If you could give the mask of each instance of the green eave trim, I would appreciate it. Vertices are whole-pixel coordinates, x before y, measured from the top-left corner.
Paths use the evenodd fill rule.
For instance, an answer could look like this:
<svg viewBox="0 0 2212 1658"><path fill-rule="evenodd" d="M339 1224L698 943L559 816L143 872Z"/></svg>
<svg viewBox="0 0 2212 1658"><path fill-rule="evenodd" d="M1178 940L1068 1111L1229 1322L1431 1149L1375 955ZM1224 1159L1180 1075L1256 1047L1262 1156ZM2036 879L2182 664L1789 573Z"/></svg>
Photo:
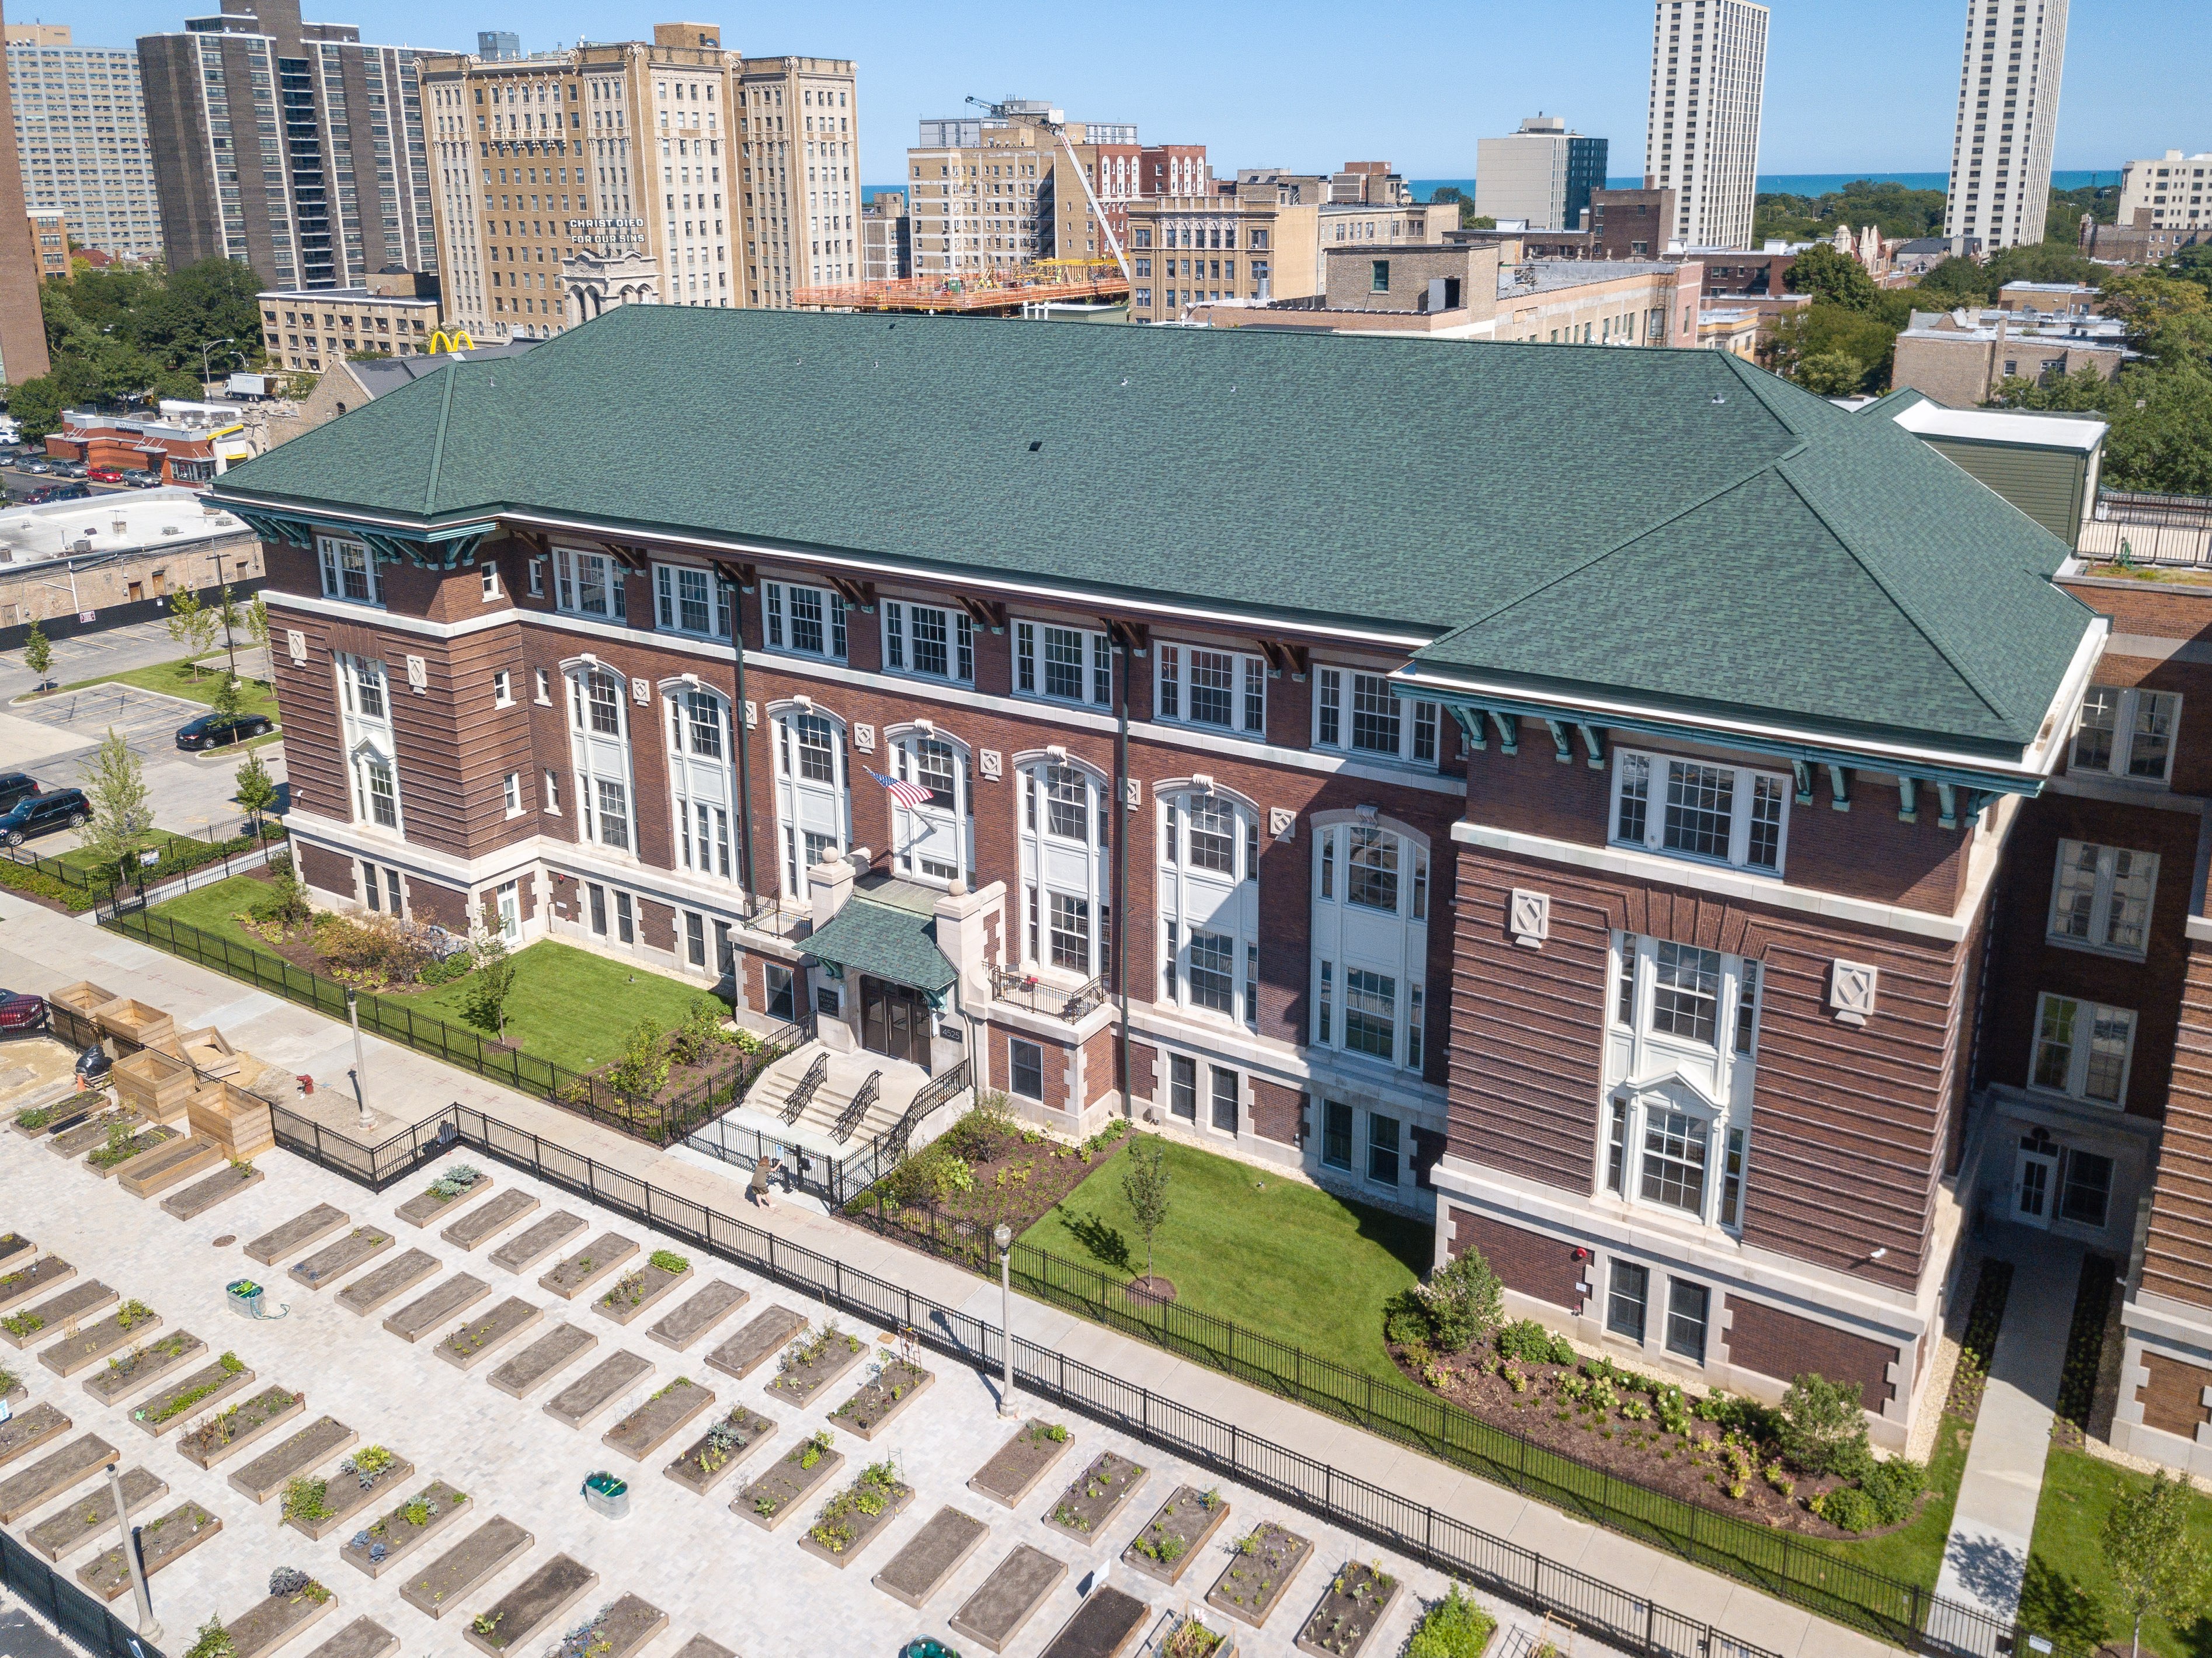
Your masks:
<svg viewBox="0 0 2212 1658"><path fill-rule="evenodd" d="M316 512L246 503L234 498L223 498L221 504L245 521L262 540L312 550L318 531L365 542L382 562L448 568L473 564L480 546L499 529L495 522L482 520L417 528L395 529L366 525L355 519Z"/></svg>

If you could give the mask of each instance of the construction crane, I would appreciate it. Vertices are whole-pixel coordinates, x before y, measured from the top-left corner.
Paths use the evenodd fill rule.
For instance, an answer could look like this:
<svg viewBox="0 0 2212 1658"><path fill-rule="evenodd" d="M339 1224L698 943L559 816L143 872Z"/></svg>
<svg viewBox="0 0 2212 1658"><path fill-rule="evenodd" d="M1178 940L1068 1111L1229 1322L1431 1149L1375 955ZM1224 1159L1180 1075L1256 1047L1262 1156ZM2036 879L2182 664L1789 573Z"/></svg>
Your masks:
<svg viewBox="0 0 2212 1658"><path fill-rule="evenodd" d="M1121 244L1083 167L1064 121L1055 121L1027 112L1010 113L1006 104L982 100L969 95L966 103L981 108L998 119L1017 119L1042 127L1059 138L1083 187L1095 220L1103 232L1122 279L1130 280L1130 269Z"/></svg>

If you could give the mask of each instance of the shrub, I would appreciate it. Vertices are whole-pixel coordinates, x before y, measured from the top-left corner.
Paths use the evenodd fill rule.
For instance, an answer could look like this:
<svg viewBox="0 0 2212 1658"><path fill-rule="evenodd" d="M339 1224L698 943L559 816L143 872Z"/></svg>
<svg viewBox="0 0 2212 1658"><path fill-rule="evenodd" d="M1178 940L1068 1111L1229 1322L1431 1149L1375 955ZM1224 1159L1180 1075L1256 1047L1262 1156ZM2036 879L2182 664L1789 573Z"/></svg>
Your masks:
<svg viewBox="0 0 2212 1658"><path fill-rule="evenodd" d="M1503 1322L1502 1285L1480 1250L1471 1248L1432 1273L1425 1283L1415 1286L1412 1293L1429 1322L1431 1345L1447 1352L1457 1352L1486 1338Z"/></svg>
<svg viewBox="0 0 2212 1658"><path fill-rule="evenodd" d="M1418 1624L1405 1649L1405 1658L1480 1658L1496 1629L1496 1620L1466 1595L1456 1582L1453 1582L1445 1598L1430 1606Z"/></svg>
<svg viewBox="0 0 2212 1658"><path fill-rule="evenodd" d="M293 872L289 859L283 862L282 872L270 885L266 895L256 900L249 908L250 916L258 922L288 930L307 924L312 916L304 886Z"/></svg>
<svg viewBox="0 0 2212 1658"><path fill-rule="evenodd" d="M1875 1524L1884 1527L1901 1524L1909 1517L1914 1503L1925 1486L1925 1471L1923 1466L1902 1456L1873 1464L1861 1478L1860 1485L1873 1508Z"/></svg>
<svg viewBox="0 0 2212 1658"><path fill-rule="evenodd" d="M316 920L313 944L340 982L356 988L375 990L394 983L415 983L436 958L425 928L385 915L358 920L329 914Z"/></svg>
<svg viewBox="0 0 2212 1658"><path fill-rule="evenodd" d="M1805 1473L1856 1477L1869 1467L1868 1427L1861 1402L1861 1383L1841 1384L1810 1372L1798 1375L1789 1387L1777 1416L1776 1436L1785 1458Z"/></svg>
<svg viewBox="0 0 2212 1658"><path fill-rule="evenodd" d="M1553 1334L1532 1318L1512 1322L1498 1330L1496 1339L1499 1353L1505 1358L1528 1363L1572 1364L1576 1357L1571 1345L1565 1337Z"/></svg>
<svg viewBox="0 0 2212 1658"><path fill-rule="evenodd" d="M458 981L473 969L475 963L466 952L457 952L441 960L434 960L422 969L417 976L417 982L426 986L437 986Z"/></svg>
<svg viewBox="0 0 2212 1658"><path fill-rule="evenodd" d="M634 1026L625 1040L623 1054L607 1072L607 1079L618 1089L633 1096L649 1098L656 1095L666 1083L672 1063L660 1023L648 1017Z"/></svg>
<svg viewBox="0 0 2212 1658"><path fill-rule="evenodd" d="M672 1035L670 1045L675 1060L686 1065L700 1065L717 1048L732 1040L720 1027L726 1012L720 1002L702 996L692 1000L683 1023Z"/></svg>
<svg viewBox="0 0 2212 1658"><path fill-rule="evenodd" d="M1842 1530L1858 1533L1872 1529L1877 1523L1875 1505L1867 1493L1856 1487L1847 1486L1835 1489L1813 1500L1814 1511Z"/></svg>

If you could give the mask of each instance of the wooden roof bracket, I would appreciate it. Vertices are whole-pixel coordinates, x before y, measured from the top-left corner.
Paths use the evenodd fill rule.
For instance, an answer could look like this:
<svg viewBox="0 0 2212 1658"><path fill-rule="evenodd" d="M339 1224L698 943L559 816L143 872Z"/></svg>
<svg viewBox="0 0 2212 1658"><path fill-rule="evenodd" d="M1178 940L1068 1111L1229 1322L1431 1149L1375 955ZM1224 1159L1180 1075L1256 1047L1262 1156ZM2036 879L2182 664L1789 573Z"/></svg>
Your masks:
<svg viewBox="0 0 2212 1658"><path fill-rule="evenodd" d="M849 607L864 614L874 614L877 604L877 589L873 581L860 580L832 574L827 579Z"/></svg>
<svg viewBox="0 0 2212 1658"><path fill-rule="evenodd" d="M1102 623L1112 641L1126 647L1133 659L1143 659L1150 654L1151 630L1148 623L1102 617Z"/></svg>
<svg viewBox="0 0 2212 1658"><path fill-rule="evenodd" d="M1258 642L1269 664L1269 677L1280 678L1287 674L1295 683L1304 683L1310 670L1310 651L1306 646L1290 641L1261 638Z"/></svg>
<svg viewBox="0 0 2212 1658"><path fill-rule="evenodd" d="M974 623L995 635L1005 634L1007 619L1007 607L1003 602L979 599L962 595L958 601Z"/></svg>

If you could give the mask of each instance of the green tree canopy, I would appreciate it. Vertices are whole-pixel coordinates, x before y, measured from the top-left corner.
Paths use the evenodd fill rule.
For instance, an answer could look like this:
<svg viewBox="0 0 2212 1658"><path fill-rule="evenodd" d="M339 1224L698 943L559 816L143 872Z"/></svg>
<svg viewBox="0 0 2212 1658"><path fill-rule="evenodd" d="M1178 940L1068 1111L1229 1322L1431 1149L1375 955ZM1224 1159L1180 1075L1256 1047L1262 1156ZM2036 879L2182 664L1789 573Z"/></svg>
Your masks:
<svg viewBox="0 0 2212 1658"><path fill-rule="evenodd" d="M1856 179L1839 191L1813 197L1785 193L1762 193L1755 198L1753 244L1771 237L1789 240L1814 240L1830 238L1839 225L1877 225L1885 238L1913 239L1936 234L1941 228L1946 198L1944 191L1913 190L1896 182Z"/></svg>
<svg viewBox="0 0 2212 1658"><path fill-rule="evenodd" d="M1794 259L1784 278L1785 288L1791 293L1803 293L1854 311L1869 312L1875 310L1880 291L1870 273L1856 259L1826 243L1817 243Z"/></svg>

